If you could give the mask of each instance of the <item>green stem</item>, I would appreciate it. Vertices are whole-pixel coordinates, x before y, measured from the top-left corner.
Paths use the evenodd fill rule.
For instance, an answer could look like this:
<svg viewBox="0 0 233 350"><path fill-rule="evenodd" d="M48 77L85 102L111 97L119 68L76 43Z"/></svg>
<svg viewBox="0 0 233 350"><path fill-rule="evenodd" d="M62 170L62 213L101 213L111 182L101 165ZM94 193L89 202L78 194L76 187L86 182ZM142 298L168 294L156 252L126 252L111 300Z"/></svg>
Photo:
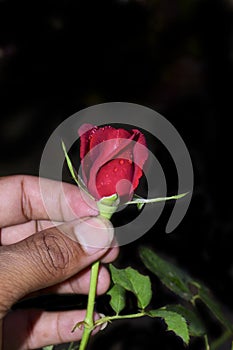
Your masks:
<svg viewBox="0 0 233 350"><path fill-rule="evenodd" d="M196 295L194 295L190 301L193 306L196 307L196 300L201 298L200 297L197 293Z"/></svg>
<svg viewBox="0 0 233 350"><path fill-rule="evenodd" d="M112 316L106 316L100 319L99 319L95 322L95 326L98 326L107 322L110 322L114 320L127 319L137 318L142 317L148 315L144 312L140 312L140 313L124 315L117 315L119 314Z"/></svg>
<svg viewBox="0 0 233 350"><path fill-rule="evenodd" d="M93 263L91 269L90 287L89 290L87 308L85 319L83 323L84 325L84 329L83 334L80 345L79 350L85 350L88 344L89 340L90 337L94 327L94 320L93 316L94 312L94 308L96 292L98 276L99 268L99 261ZM76 324L75 329L77 325Z"/></svg>
<svg viewBox="0 0 233 350"><path fill-rule="evenodd" d="M68 350L73 350L74 341L73 343L72 341L69 345L69 346Z"/></svg>
<svg viewBox="0 0 233 350"><path fill-rule="evenodd" d="M210 350L210 348L207 335L204 336L205 346L205 350Z"/></svg>

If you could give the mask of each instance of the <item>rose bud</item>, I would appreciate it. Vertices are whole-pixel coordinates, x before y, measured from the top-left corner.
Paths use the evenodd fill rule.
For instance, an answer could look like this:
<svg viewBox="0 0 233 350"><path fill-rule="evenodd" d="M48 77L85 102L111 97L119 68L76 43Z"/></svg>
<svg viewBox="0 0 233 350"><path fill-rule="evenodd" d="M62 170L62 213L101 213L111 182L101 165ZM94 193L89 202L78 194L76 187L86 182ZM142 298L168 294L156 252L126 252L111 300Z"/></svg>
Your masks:
<svg viewBox="0 0 233 350"><path fill-rule="evenodd" d="M146 144L145 136L138 129L133 129L129 131L121 128L117 129L111 126L97 127L90 124L83 124L78 131L80 138L80 153L82 173L83 180L90 194L98 200L103 197L107 197L117 193L120 198L126 200L131 198L136 188L143 173L142 169L148 157L148 150Z"/></svg>

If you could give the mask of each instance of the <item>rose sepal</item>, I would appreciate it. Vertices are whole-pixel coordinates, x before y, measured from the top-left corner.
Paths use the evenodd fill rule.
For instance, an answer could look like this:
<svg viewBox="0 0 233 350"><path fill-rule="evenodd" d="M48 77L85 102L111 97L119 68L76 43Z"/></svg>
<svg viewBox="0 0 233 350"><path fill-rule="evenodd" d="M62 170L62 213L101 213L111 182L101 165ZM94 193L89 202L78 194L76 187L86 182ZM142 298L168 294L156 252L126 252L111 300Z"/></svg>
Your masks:
<svg viewBox="0 0 233 350"><path fill-rule="evenodd" d="M179 199L187 195L190 192L186 192L184 193L167 197L150 198L148 199L143 198L135 194L133 196L132 200L129 201L125 203L125 205L136 204L139 210L141 210L144 205L147 204L159 202L170 200L174 200Z"/></svg>
<svg viewBox="0 0 233 350"><path fill-rule="evenodd" d="M90 198L94 200L94 198L89 192L84 182L80 176L77 173L75 169L72 164L71 160L68 155L65 144L62 139L62 148L65 156L66 162L72 177L80 189L84 191Z"/></svg>
<svg viewBox="0 0 233 350"><path fill-rule="evenodd" d="M111 195L112 196L103 197L98 201L97 202L97 206L99 210L100 215L108 219L110 219L114 213L115 213L118 208L120 201L119 197L116 192L115 194Z"/></svg>

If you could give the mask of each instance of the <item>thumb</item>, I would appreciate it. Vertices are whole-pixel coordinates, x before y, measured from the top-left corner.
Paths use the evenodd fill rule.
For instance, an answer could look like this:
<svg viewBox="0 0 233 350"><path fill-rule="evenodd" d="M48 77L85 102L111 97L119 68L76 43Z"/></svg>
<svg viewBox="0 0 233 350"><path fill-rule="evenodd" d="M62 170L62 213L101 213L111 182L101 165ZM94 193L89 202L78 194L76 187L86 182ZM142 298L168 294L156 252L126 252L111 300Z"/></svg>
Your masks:
<svg viewBox="0 0 233 350"><path fill-rule="evenodd" d="M88 266L93 262L101 258L106 252L111 244L113 237L113 228L109 220L98 217L90 217L78 220L55 227L50 228L34 234L26 239L14 244L0 247L0 316L4 316L11 306L17 301L29 293L61 282L82 270Z"/></svg>

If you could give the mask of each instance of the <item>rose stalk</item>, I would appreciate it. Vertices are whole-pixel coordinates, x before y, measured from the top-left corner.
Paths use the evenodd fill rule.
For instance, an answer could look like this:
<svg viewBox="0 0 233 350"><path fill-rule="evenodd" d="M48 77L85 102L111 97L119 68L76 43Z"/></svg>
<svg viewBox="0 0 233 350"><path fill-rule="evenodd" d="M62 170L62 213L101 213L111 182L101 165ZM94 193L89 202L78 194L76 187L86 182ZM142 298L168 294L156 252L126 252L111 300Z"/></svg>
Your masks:
<svg viewBox="0 0 233 350"><path fill-rule="evenodd" d="M138 130L134 129L130 131L122 129L116 129L110 126L106 126L101 128L95 127L89 124L84 124L79 130L80 139L81 143L80 148L80 153L82 172L82 178L87 190L96 201L101 215L110 220L112 215L117 209L118 205L132 198L134 190L138 187L139 180L142 175L142 168L148 156L148 151L145 146L141 152L139 145L146 146L146 141L144 135ZM90 335L94 327L93 315L97 281L98 277L99 262L95 262L92 266L91 272L90 289L88 299L86 316L84 322L84 330L82 340L80 346L80 350L84 350L87 346Z"/></svg>
<svg viewBox="0 0 233 350"><path fill-rule="evenodd" d="M80 151L82 178L76 173L68 156L64 143L62 145L70 172L79 187L89 195L92 199L96 201L100 215L110 220L110 218L120 205L136 204L140 210L144 204L173 199L181 198L184 194L176 196L150 199L145 199L138 196L134 193L139 184L139 181L143 174L143 167L148 157L148 151L145 138L141 131L134 129L129 131L122 128L116 129L111 126L97 127L90 124L83 124L79 129L80 143ZM79 327L84 326L83 334L79 349L82 350L86 349L90 336L93 330L97 325L93 318L97 283L99 267L99 262L95 262L92 266L86 316L84 321L76 324L73 330Z"/></svg>

